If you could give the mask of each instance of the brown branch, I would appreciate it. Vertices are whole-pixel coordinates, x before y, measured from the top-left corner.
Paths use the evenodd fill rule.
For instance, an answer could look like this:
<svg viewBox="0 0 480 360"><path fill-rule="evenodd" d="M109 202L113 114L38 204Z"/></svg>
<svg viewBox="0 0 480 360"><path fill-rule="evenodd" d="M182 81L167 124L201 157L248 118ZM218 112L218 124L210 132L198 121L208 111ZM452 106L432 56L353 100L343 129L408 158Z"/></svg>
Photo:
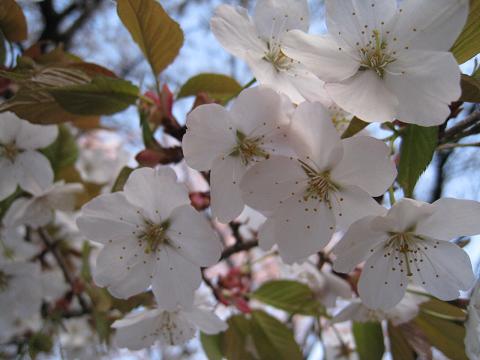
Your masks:
<svg viewBox="0 0 480 360"><path fill-rule="evenodd" d="M445 131L443 135L440 140L440 144L444 144L458 140L461 138L479 133L480 131L480 110L478 110L473 112L463 120L458 123L451 128Z"/></svg>
<svg viewBox="0 0 480 360"><path fill-rule="evenodd" d="M249 241L243 242L238 242L234 245L226 248L222 253L220 261L224 260L237 253L250 250L258 246L258 240L253 240Z"/></svg>

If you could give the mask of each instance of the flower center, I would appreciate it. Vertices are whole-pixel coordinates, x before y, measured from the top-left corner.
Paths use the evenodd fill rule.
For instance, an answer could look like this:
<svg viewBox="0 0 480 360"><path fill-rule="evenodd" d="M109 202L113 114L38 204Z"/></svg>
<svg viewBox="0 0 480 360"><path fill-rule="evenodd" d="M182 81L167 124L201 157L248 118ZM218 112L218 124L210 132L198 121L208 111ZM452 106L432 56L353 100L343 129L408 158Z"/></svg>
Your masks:
<svg viewBox="0 0 480 360"><path fill-rule="evenodd" d="M163 222L160 224L155 224L148 220L145 220L145 227L143 232L139 235L139 239L146 242L145 253L150 254L156 252L159 247L163 244L168 243L169 239L166 233L170 225L168 220Z"/></svg>
<svg viewBox="0 0 480 360"><path fill-rule="evenodd" d="M10 281L12 277L12 276L7 274L4 272L0 270L0 293L5 291L8 287Z"/></svg>
<svg viewBox="0 0 480 360"><path fill-rule="evenodd" d="M372 37L375 41L370 41L366 46L360 49L361 63L360 70L367 70L369 69L375 71L380 78L383 78L385 74L386 68L389 64L397 60L387 52L387 44L383 39L382 41L380 33L377 29L372 32Z"/></svg>
<svg viewBox="0 0 480 360"><path fill-rule="evenodd" d="M248 138L245 134L238 130L237 129L236 136L237 144L232 150L229 156L240 157L242 162L245 166L259 158L269 159L269 155L261 146L263 137Z"/></svg>
<svg viewBox="0 0 480 360"><path fill-rule="evenodd" d="M334 192L338 191L338 187L331 181L329 171L319 172L303 161L299 160L301 164L302 168L308 177L308 183L307 188L304 194L304 200L313 199L319 200L321 202L326 202L331 209L331 196Z"/></svg>
<svg viewBox="0 0 480 360"><path fill-rule="evenodd" d="M278 72L288 70L293 66L294 60L285 55L281 49L278 45L272 45L268 42L268 50L265 54L263 58L266 61L270 62Z"/></svg>
<svg viewBox="0 0 480 360"><path fill-rule="evenodd" d="M403 232L401 233L390 233L390 238L387 243L386 248L389 248L395 255L396 253L395 259L399 261L398 264L401 268L400 272L404 272L403 268L405 268L407 273L406 275L410 277L413 276L412 269L413 266L418 267L418 262L423 262L423 250L419 243L423 238L410 232Z"/></svg>
<svg viewBox="0 0 480 360"><path fill-rule="evenodd" d="M10 144L1 145L2 155L12 162L14 161L19 152L18 148L16 147L15 143L8 143Z"/></svg>

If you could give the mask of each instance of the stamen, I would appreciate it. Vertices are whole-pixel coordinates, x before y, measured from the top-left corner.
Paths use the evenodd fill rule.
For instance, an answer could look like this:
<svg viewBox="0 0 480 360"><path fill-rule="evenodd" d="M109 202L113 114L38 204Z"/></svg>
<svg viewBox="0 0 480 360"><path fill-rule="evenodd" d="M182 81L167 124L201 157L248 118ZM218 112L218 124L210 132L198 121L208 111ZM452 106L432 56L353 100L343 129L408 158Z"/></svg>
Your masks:
<svg viewBox="0 0 480 360"><path fill-rule="evenodd" d="M250 163L260 158L268 159L270 156L266 151L262 149L262 137L248 138L245 134L238 130L237 130L236 134L237 144L232 150L229 155L235 157L240 157L243 164L246 166Z"/></svg>
<svg viewBox="0 0 480 360"><path fill-rule="evenodd" d="M14 161L19 152L19 150L16 146L15 143L9 143L11 144L0 145L1 155L5 157L12 162Z"/></svg>
<svg viewBox="0 0 480 360"><path fill-rule="evenodd" d="M329 172L319 172L309 165L300 159L299 161L302 167L302 168L308 177L308 183L307 188L304 194L304 200L306 201L309 199L315 199L328 204L330 208L332 207L331 200L334 193L338 191L338 187L331 181Z"/></svg>
<svg viewBox="0 0 480 360"><path fill-rule="evenodd" d="M145 220L145 229L143 233L138 236L139 240L143 240L146 241L145 253L148 254L155 253L162 244L168 243L169 239L166 235L166 231L167 231L170 225L169 220L165 221L160 224L155 224L149 221L150 220Z"/></svg>
<svg viewBox="0 0 480 360"><path fill-rule="evenodd" d="M7 274L4 272L0 270L0 293L5 291L6 290L7 290L9 283L11 280L12 276Z"/></svg>
<svg viewBox="0 0 480 360"><path fill-rule="evenodd" d="M396 60L391 54L387 52L387 43L383 40L381 35L378 30L373 30L372 35L374 39L374 47L371 41L364 47L360 49L361 63L360 70L366 70L370 69L375 71L380 78L383 78L385 74L388 65Z"/></svg>

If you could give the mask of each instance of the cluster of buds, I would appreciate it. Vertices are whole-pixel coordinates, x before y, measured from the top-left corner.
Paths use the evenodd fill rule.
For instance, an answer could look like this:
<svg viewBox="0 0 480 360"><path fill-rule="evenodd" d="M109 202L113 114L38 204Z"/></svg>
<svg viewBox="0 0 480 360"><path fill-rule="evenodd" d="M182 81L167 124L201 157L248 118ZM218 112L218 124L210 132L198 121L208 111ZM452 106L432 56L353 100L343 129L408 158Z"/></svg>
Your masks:
<svg viewBox="0 0 480 360"><path fill-rule="evenodd" d="M243 313L251 313L252 310L249 304L247 295L250 292L252 281L250 269L246 267L232 267L225 276L221 276L218 281L217 295L220 302L227 306L233 305L240 311Z"/></svg>

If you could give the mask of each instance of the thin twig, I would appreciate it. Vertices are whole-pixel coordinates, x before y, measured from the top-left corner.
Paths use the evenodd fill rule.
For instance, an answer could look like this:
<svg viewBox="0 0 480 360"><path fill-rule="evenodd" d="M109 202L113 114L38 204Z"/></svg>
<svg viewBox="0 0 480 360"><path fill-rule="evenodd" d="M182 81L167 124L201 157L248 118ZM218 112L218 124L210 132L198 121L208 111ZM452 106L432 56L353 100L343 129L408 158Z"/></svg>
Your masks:
<svg viewBox="0 0 480 360"><path fill-rule="evenodd" d="M221 260L224 260L237 253L250 250L258 246L258 241L256 240L252 240L250 241L242 242L236 243L236 244L225 249L222 253Z"/></svg>

